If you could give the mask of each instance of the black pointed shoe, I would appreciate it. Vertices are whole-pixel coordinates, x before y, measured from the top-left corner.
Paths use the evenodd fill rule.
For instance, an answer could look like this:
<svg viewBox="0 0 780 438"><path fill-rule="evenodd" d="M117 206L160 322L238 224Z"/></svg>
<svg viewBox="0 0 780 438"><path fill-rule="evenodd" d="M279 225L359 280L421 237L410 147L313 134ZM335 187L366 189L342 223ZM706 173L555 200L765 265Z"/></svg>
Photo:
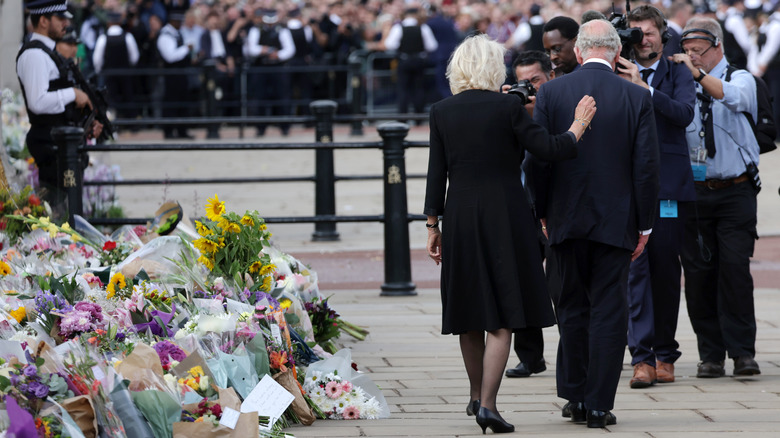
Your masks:
<svg viewBox="0 0 780 438"><path fill-rule="evenodd" d="M572 422L578 423L582 423L586 421L586 411L585 406L583 402L569 402L562 410L562 415L565 416L565 410L568 405L569 409L569 417Z"/></svg>
<svg viewBox="0 0 780 438"><path fill-rule="evenodd" d="M474 400L470 401L468 405L467 404L466 412L468 416L472 416L476 415L480 408L480 400Z"/></svg>
<svg viewBox="0 0 780 438"><path fill-rule="evenodd" d="M484 407L480 407L476 419L477 424L480 426L484 434L486 433L486 429L489 428L495 433L510 433L515 431L515 426L505 421L499 414Z"/></svg>
<svg viewBox="0 0 780 438"><path fill-rule="evenodd" d="M609 411L589 410L587 413L587 428L604 428L609 425L613 425L616 424L616 416Z"/></svg>
<svg viewBox="0 0 780 438"><path fill-rule="evenodd" d="M542 372L546 370L546 363L543 357L542 359L530 365L524 362L520 362L517 367L508 369L505 373L506 377L514 378L517 377L528 377L533 374L537 374Z"/></svg>

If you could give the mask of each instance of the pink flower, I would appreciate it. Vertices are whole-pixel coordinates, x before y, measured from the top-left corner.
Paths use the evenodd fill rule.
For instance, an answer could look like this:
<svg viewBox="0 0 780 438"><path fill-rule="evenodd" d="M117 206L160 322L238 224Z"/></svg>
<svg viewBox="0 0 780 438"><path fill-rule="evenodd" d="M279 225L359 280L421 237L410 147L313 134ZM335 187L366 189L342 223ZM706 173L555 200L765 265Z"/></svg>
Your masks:
<svg viewBox="0 0 780 438"><path fill-rule="evenodd" d="M340 383L335 381L331 381L326 384L325 389L327 396L333 399L337 399L342 395L343 391L342 387Z"/></svg>
<svg viewBox="0 0 780 438"><path fill-rule="evenodd" d="M139 293L138 291L134 290L130 298L125 300L124 305L127 310L135 312L139 312L143 311L145 303L144 302L144 298L143 294Z"/></svg>
<svg viewBox="0 0 780 438"><path fill-rule="evenodd" d="M359 409L355 406L348 406L343 410L342 417L346 420L359 419L360 417L360 413Z"/></svg>
<svg viewBox="0 0 780 438"><path fill-rule="evenodd" d="M347 393L351 392L353 388L352 382L344 380L341 384L342 390Z"/></svg>
<svg viewBox="0 0 780 438"><path fill-rule="evenodd" d="M122 309L120 308L113 311L108 314L113 317L119 324L123 328L131 327L133 325L132 320L130 313L127 309Z"/></svg>

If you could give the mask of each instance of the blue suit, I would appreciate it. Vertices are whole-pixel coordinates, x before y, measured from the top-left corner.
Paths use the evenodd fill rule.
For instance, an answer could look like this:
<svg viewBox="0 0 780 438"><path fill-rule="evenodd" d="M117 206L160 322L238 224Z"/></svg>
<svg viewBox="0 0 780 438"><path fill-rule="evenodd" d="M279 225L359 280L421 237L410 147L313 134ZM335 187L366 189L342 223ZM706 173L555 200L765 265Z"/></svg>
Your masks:
<svg viewBox="0 0 780 438"><path fill-rule="evenodd" d="M621 78L605 64L587 61L580 69L540 86L533 119L554 134L568 130L574 117L574 109L584 94L594 96L598 110L578 145L579 156L575 159L549 164L532 159L529 175L533 180L538 217L546 218L552 256L561 284L557 310L561 335L558 352L557 375L558 396L573 402L583 402L588 410L610 411L613 407L625 350L628 315L626 297L627 280L631 254L637 245L639 232L653 227L657 209L659 152L651 97L648 91Z"/></svg>
<svg viewBox="0 0 780 438"><path fill-rule="evenodd" d="M664 58L660 60L650 84L654 89L652 98L660 151L660 168L659 213L645 251L630 265L628 290L629 318L628 344L632 357L632 366L644 361L655 368L656 360L673 364L681 355L675 337L680 304L681 282L680 250L683 239L684 221L682 215L684 203L696 200L685 129L693 119L696 91L691 73L684 64L676 64ZM671 200L678 202L676 217L663 217L659 215L666 212Z"/></svg>

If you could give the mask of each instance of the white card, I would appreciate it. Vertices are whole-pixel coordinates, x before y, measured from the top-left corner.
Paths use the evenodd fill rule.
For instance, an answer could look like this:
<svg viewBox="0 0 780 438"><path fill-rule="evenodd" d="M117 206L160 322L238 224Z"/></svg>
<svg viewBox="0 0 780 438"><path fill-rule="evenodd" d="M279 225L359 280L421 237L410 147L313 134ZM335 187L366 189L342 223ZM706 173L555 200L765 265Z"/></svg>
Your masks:
<svg viewBox="0 0 780 438"><path fill-rule="evenodd" d="M270 326L272 337L274 338L275 342L276 345L283 346L283 340L281 335L281 331L279 325L271 322Z"/></svg>
<svg viewBox="0 0 780 438"><path fill-rule="evenodd" d="M271 376L266 374L250 393L242 403L241 408L241 413L257 412L259 416L266 416L270 417L269 428L272 427L276 420L281 417L284 412L295 398L292 394L274 380Z"/></svg>
<svg viewBox="0 0 780 438"><path fill-rule="evenodd" d="M19 341L0 340L0 357L4 357L5 359L9 359L12 357L16 357L20 363L27 364L25 353Z"/></svg>
<svg viewBox="0 0 780 438"><path fill-rule="evenodd" d="M231 429L235 429L238 420L241 413L229 407L224 407L222 411L222 416L221 416L219 424L223 426L227 427Z"/></svg>
<svg viewBox="0 0 780 438"><path fill-rule="evenodd" d="M233 313L240 314L246 312L252 314L254 313L254 307L248 304L244 303L234 300L230 299L226 299L228 312Z"/></svg>

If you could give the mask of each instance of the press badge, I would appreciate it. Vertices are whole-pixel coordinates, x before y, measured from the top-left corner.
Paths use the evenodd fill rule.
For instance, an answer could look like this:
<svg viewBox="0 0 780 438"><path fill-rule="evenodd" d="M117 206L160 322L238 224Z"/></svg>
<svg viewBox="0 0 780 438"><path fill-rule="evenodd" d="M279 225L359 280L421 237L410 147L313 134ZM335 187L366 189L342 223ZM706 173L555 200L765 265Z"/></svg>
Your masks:
<svg viewBox="0 0 780 438"><path fill-rule="evenodd" d="M705 181L706 177L706 165L704 164L692 164L693 177L694 181Z"/></svg>
<svg viewBox="0 0 780 438"><path fill-rule="evenodd" d="M678 208L676 200L660 200L660 218L678 218Z"/></svg>

